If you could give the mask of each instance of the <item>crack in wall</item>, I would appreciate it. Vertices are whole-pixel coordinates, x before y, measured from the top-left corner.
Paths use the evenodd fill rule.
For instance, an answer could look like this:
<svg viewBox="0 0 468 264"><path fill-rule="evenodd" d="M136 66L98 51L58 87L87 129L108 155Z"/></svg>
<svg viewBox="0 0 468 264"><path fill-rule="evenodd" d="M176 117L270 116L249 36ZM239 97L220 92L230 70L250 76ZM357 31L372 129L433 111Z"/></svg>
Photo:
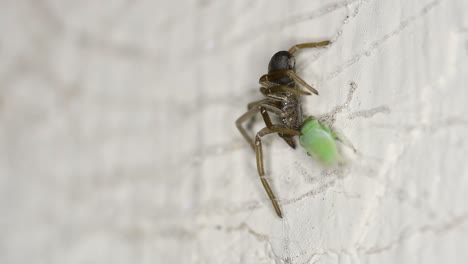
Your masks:
<svg viewBox="0 0 468 264"><path fill-rule="evenodd" d="M355 55L350 59L349 59L343 64L339 66L333 71L327 74L324 74L325 77L317 82L320 84L325 81L329 81L337 77L348 68L353 65L357 63L364 57L369 57L376 50L382 45L402 32L419 19L423 18L425 16L441 2L437 0L431 2L423 7L417 14L412 16L405 20L401 21L398 27L392 31L386 34L381 38L371 43L370 47Z"/></svg>
<svg viewBox="0 0 468 264"><path fill-rule="evenodd" d="M384 252L389 251L402 244L415 236L424 234L430 232L438 235L442 235L449 231L452 231L468 223L468 212L466 212L449 220L437 225L425 225L415 229L408 228L399 234L398 237L391 242L386 245L380 246L376 246L368 248L360 248L358 249L368 255L380 254Z"/></svg>
<svg viewBox="0 0 468 264"><path fill-rule="evenodd" d="M348 119L353 119L361 117L364 118L370 118L377 114L381 113L382 114L390 114L391 112L390 108L388 106L384 105L382 106L381 106L373 108L366 110L364 110L353 112L348 115Z"/></svg>

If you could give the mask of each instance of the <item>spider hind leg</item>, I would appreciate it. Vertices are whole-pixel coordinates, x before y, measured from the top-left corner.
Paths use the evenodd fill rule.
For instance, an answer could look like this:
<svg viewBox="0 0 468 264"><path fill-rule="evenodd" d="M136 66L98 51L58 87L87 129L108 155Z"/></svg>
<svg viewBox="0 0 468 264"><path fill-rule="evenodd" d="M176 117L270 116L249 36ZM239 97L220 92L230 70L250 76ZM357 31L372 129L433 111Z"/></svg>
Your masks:
<svg viewBox="0 0 468 264"><path fill-rule="evenodd" d="M261 138L266 135L274 133L282 134L287 135L292 137L300 134L300 132L295 130L290 129L282 126L272 125L273 126L262 128L257 134L255 138L255 147L257 167L258 175L264 188L267 193L278 216L282 219L282 213L276 198L272 190L271 189L269 184L265 178L265 173L263 161L263 156L262 143Z"/></svg>

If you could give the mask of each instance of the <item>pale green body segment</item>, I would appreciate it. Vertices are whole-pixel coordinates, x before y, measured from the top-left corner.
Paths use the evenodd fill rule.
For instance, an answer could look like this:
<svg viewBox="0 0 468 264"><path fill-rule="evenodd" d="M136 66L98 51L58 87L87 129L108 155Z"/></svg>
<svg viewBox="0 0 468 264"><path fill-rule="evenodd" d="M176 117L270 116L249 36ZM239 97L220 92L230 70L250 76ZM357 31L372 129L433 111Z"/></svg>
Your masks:
<svg viewBox="0 0 468 264"><path fill-rule="evenodd" d="M305 120L301 130L301 134L299 138L301 144L310 156L312 156L320 161L326 165L330 166L335 164L339 160L339 155L337 145L335 140L336 136L329 126L319 123L319 121L312 117L310 117Z"/></svg>

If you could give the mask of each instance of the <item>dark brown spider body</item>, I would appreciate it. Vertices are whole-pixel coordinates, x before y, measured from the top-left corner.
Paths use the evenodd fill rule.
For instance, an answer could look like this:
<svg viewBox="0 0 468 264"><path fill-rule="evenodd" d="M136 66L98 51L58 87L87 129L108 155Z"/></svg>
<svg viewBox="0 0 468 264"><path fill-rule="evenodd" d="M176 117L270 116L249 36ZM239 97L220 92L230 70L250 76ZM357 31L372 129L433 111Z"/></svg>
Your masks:
<svg viewBox="0 0 468 264"><path fill-rule="evenodd" d="M261 181L273 205L278 216L282 218L282 213L274 195L268 183L264 177L263 159L261 137L272 133L276 133L288 143L288 145L295 149L294 136L299 136L303 120L301 101L301 96L306 95L310 95L311 93L299 89L299 85L303 86L313 93L318 94L316 90L299 77L296 73L294 52L300 49L305 48L320 47L328 45L330 41L324 41L315 43L306 43L295 45L287 51L280 51L273 55L268 66L268 73L260 77L259 82L261 85L260 91L265 97L264 99L254 102L248 104L248 111L236 120L236 125L243 136L256 153L257 167ZM260 111L266 126L256 134L255 139L251 138L246 130L242 127L242 123L250 119ZM269 113L274 114L282 124L274 125L271 119Z"/></svg>
<svg viewBox="0 0 468 264"><path fill-rule="evenodd" d="M296 71L295 66L295 58L292 54L287 51L280 51L276 53L275 53L270 60L268 67L268 72L269 74L275 72L285 70L291 70L294 72ZM275 78L275 83L279 84L280 85L294 85L294 80L288 76L282 76L279 78Z"/></svg>
<svg viewBox="0 0 468 264"><path fill-rule="evenodd" d="M260 90L267 98L275 97L278 101L274 103L277 108L281 110L281 113L278 117L282 124L287 128L294 130L300 130L303 120L301 101L300 95L279 89L278 88L285 86L289 87L293 89L298 89L295 80L286 75L275 78L271 78L267 86ZM271 57L268 67L268 74L274 74L275 72L288 71L296 72L295 63L295 57L288 51L279 51ZM279 136L285 140L292 148L295 148L294 136L279 133Z"/></svg>
<svg viewBox="0 0 468 264"><path fill-rule="evenodd" d="M281 104L280 110L281 109L285 115L280 119L286 128L296 130L300 130L303 120L301 101L301 99L299 96L292 94L285 95L285 100ZM296 148L293 138L295 136L287 135L279 133L279 136L283 138L292 148Z"/></svg>

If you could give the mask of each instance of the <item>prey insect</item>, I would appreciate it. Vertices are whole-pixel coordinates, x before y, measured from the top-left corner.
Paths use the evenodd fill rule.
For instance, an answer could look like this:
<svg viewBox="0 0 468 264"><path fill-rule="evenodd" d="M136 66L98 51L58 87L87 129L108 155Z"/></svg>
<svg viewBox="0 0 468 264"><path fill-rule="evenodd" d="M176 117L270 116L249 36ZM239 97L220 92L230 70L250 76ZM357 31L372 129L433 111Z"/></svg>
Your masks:
<svg viewBox="0 0 468 264"><path fill-rule="evenodd" d="M308 154L317 158L325 163L330 164L334 162L338 156L335 143L336 136L330 128L326 125L320 124L316 118L309 117L304 122L301 101L301 97L313 94L318 95L318 91L311 86L296 74L295 61L294 55L299 49L323 47L329 45L331 41L321 41L321 42L296 44L287 51L280 51L273 55L268 66L268 73L260 77L259 82L261 86L260 91L266 98L249 103L247 107L248 111L241 116L236 121L236 125L242 135L256 153L257 170L262 184L268 195L278 216L282 218L282 212L275 196L268 182L265 177L265 173L263 161L262 137L269 134L278 134L291 148L296 149L296 144L293 137L300 136L300 143L306 150ZM266 126L258 131L253 139L242 124L247 121L252 119L258 113L260 113ZM273 124L270 114L278 117L280 124ZM301 86L308 90L300 89Z"/></svg>

